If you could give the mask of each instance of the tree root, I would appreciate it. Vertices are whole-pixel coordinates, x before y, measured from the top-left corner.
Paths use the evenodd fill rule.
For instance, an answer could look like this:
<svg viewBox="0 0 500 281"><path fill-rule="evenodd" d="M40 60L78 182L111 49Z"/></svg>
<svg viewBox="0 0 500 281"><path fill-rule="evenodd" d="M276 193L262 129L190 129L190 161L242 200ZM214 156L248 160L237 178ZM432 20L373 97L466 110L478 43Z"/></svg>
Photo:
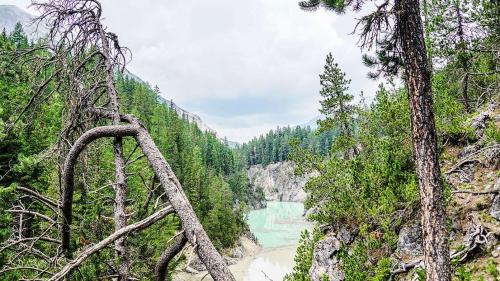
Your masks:
<svg viewBox="0 0 500 281"><path fill-rule="evenodd" d="M471 252L481 245L486 244L488 240L488 238L493 232L488 232L484 226L479 224L474 227L474 230L463 244L464 248L461 250L450 254L450 260L455 260L460 263L467 259L467 258ZM414 268L419 267L425 268L422 258L401 264L397 269L391 270L390 276L392 281L395 275L405 273L409 271Z"/></svg>

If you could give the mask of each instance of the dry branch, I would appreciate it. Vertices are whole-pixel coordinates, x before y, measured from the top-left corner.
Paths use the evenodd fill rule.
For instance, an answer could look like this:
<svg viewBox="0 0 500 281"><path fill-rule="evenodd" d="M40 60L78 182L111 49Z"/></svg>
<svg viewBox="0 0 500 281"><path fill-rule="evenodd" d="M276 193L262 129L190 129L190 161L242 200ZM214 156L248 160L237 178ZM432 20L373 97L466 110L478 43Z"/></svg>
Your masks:
<svg viewBox="0 0 500 281"><path fill-rule="evenodd" d="M121 120L129 123L138 129L137 133L134 137L149 161L157 177L164 189L170 202L174 208L181 221L182 227L188 240L196 249L198 255L207 268L214 280L231 281L235 280L221 255L217 251L197 218L195 213L186 196L180 183L169 165L155 144L145 127L134 117L130 115L121 115ZM112 115L105 110L98 109L93 111L103 117L110 118Z"/></svg>
<svg viewBox="0 0 500 281"><path fill-rule="evenodd" d="M104 248L118 239L132 232L138 231L146 228L150 226L166 216L167 215L173 213L173 208L169 206L138 222L129 225L115 232L106 238L102 240L98 243L88 248L83 251L73 260L64 266L62 270L52 276L49 280L54 281L63 279L68 273L77 267L85 261L88 257Z"/></svg>
<svg viewBox="0 0 500 281"><path fill-rule="evenodd" d="M63 167L62 178L63 195L62 198L62 213L63 217L62 236L62 248L70 257L70 227L72 220L72 206L74 186L74 171L78 157L88 144L99 138L108 137L122 137L135 135L138 131L137 126L131 125L120 125L118 126L103 126L92 129L83 134L75 143L68 154Z"/></svg>
<svg viewBox="0 0 500 281"><path fill-rule="evenodd" d="M168 265L173 258L180 252L186 243L187 239L184 233L179 233L174 239L172 243L162 254L155 268L155 277L156 281L166 281Z"/></svg>

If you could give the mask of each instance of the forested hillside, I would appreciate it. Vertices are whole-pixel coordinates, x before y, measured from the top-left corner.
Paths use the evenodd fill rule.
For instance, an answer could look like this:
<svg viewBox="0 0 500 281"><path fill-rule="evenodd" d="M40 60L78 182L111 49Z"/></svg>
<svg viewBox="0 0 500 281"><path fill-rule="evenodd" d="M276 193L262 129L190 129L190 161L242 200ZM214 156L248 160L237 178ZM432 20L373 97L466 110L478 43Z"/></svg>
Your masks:
<svg viewBox="0 0 500 281"><path fill-rule="evenodd" d="M299 8L311 13L323 8L333 16L357 18L353 33L363 54L360 58L368 77L381 82L371 102L358 104L350 87L355 83L337 61L335 49L325 55L324 67L319 74L320 95L318 128L282 126L233 149L209 129L168 101L168 94L127 74L125 67L131 58L130 50L120 45L119 36L105 26L103 8L99 0L47 0L33 3L40 15L35 22L47 23L47 36L34 40L28 39L20 23L11 32L0 33L0 280L174 280L174 273L204 280L209 274L215 281L235 281L235 272L229 265L245 256L242 235L248 233L247 216L250 207L262 208L267 195L272 200L290 200L313 226L303 232L295 256L295 264L285 281L360 281L405 280L451 281L500 280L500 2L496 0L383 0L379 1L311 0L298 2ZM255 222L269 239L283 239L288 250L296 246L285 228L275 236L272 227L291 228L296 224L310 225L305 220L289 221L281 214L266 214L257 209ZM272 281L261 266L276 253L264 248L264 256L254 264L259 274ZM283 271L279 264L270 263L273 270ZM276 186L283 181L294 190ZM219 36L207 41L218 46ZM216 57L215 64L225 62L224 57ZM255 237L244 240L252 247ZM274 44L283 38L271 35ZM190 81L198 81L194 70Z"/></svg>
<svg viewBox="0 0 500 281"><path fill-rule="evenodd" d="M38 92L44 99L38 100L32 86L33 81L45 81L53 71L47 70L36 72L31 58L49 55L42 49L23 58L23 63L18 63L17 55L40 45L29 43L19 23L11 34L1 33L0 39L0 158L1 240L4 246L0 250L1 280L17 280L23 276L35 277L40 273L30 267L50 267L44 256L52 253L50 235L50 228L43 234L47 221L57 220L57 214L25 193L20 189L27 189L59 201L60 155L67 153L60 150L57 144L63 140L60 133L64 125L64 116L71 110L64 97L64 86L60 88L51 82L46 85L49 95L44 92ZM216 247L220 249L232 246L245 227L243 219L246 209L247 193L247 183L244 165L228 147L209 132L202 132L197 126L186 121L167 105L160 102L159 95L150 86L117 74L116 81L122 112L135 115L149 131L158 147L174 171L200 220ZM74 201L74 223L71 245L76 248L84 248L101 240L113 227L113 183L109 180L113 173L113 155L110 141L106 140L91 145L82 158L84 165L77 165L78 177ZM165 193L159 188L160 183L135 143L126 139L123 146L127 164L126 179L128 184L126 210L129 220L142 220L167 202ZM130 274L134 276L149 276L167 243L180 228L179 220L171 214L166 220L161 221L141 234L130 238L128 243L133 261ZM112 274L116 261L102 262L113 256L113 249L102 251L79 268L77 275L79 279L92 280ZM27 252L24 244L17 242L16 237L33 237L42 236L30 243L35 249ZM31 206L30 211L23 211L25 206ZM19 223L19 227L12 228L12 223ZM41 215L48 220L37 220ZM19 212L23 212L24 216L18 217Z"/></svg>
<svg viewBox="0 0 500 281"><path fill-rule="evenodd" d="M326 59L324 70L320 75L322 101L320 111L326 114L327 119L319 123L321 131L339 127L341 133L335 139L326 157L310 149L295 145L290 158L298 164L298 174L317 170L320 175L310 180L305 189L309 193L305 206L311 209L309 218L318 223L314 232L304 232L296 255L294 272L287 276L287 280L426 280L499 280L500 264L498 257L499 218L496 212L499 200L499 103L500 85L499 58L500 26L500 6L497 1L423 1L422 12L424 35L432 77L428 90L432 89L432 96L425 96L421 87L418 96L419 101L430 101L431 122L435 122L438 161L441 168L442 187L436 184L430 194L421 183L430 174L423 174L421 169L432 162L431 158L419 163L420 151L415 151L432 130L425 133L418 123L426 117L414 115L425 106L412 104L413 86L425 84L425 77L415 83L416 72L410 73L412 66L426 70L425 60L414 66L409 57L403 58L404 48L412 45L401 46L402 26L396 31L379 28L385 19L404 25L398 18L391 18L390 12L403 13L392 6L392 1L386 1L378 9L360 19L362 44L379 47L374 56L365 56L364 61L373 71L368 74L373 78L403 79L404 87L394 83L381 84L372 103L367 107L360 107L352 103L353 97L349 92L350 80L330 53ZM341 13L353 5L351 1L312 1L300 2L303 9L315 9L322 6ZM426 212L435 212L428 230L424 224L429 222ZM444 231L438 235L440 219L445 222ZM426 200L432 200L432 211L425 208ZM444 204L445 213L437 214L440 204ZM404 9L418 4L406 1ZM419 21L406 19L413 24ZM438 253L440 246L446 249ZM434 152L427 150L428 156Z"/></svg>
<svg viewBox="0 0 500 281"><path fill-rule="evenodd" d="M293 127L288 126L269 131L270 132L255 138L241 145L237 146L237 150L242 156L248 165L252 165L261 164L265 165L288 160L291 150L292 145L296 144L308 149L319 155L328 155L335 134L333 129L322 133L311 130L310 127L303 127L299 126Z"/></svg>

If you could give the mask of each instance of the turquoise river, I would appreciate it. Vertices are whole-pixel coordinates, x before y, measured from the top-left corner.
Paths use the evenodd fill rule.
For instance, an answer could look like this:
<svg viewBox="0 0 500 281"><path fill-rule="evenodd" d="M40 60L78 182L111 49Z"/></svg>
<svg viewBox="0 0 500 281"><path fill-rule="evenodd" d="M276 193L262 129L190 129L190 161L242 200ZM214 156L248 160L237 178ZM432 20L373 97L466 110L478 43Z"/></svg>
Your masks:
<svg viewBox="0 0 500 281"><path fill-rule="evenodd" d="M294 264L294 256L300 235L303 230L312 228L310 223L303 218L304 207L302 203L292 202L279 202L269 201L265 209L254 210L249 213L247 219L248 224L252 233L256 236L261 247L256 246L253 242L248 248L253 248L252 252L247 254L244 258L229 267L237 281L267 281L271 280L276 281L282 280L287 273L291 272ZM183 281L189 281L212 280L205 271L195 275L180 274L176 280Z"/></svg>

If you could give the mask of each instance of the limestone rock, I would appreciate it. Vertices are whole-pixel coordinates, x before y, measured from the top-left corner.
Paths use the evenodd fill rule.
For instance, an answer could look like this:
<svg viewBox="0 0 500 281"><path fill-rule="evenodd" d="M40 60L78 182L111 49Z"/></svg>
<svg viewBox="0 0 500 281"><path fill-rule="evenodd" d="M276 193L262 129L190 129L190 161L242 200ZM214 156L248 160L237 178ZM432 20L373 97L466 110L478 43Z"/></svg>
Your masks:
<svg viewBox="0 0 500 281"><path fill-rule="evenodd" d="M311 268L309 272L312 281L322 281L324 276L328 277L330 281L339 281L344 280L344 273L342 272L338 258L335 256L341 247L341 242L336 238L334 234L330 233L322 240L317 243L314 249L313 254L313 259Z"/></svg>
<svg viewBox="0 0 500 281"><path fill-rule="evenodd" d="M351 243L354 239L358 232L358 230L357 229L353 230L351 230L344 226L341 226L337 233L336 237L343 245L347 245Z"/></svg>
<svg viewBox="0 0 500 281"><path fill-rule="evenodd" d="M247 172L250 184L255 191L259 186L263 190L266 200L271 201L281 201L304 202L306 198L306 193L303 188L310 177L314 176L314 174L303 176L298 176L294 175L295 165L292 161L287 161L270 164L265 166L259 164L250 167Z"/></svg>
<svg viewBox="0 0 500 281"><path fill-rule="evenodd" d="M397 245L397 251L401 256L412 259L419 256L423 254L423 249L422 245L423 241L422 239L421 228L419 224L403 226L399 234Z"/></svg>

